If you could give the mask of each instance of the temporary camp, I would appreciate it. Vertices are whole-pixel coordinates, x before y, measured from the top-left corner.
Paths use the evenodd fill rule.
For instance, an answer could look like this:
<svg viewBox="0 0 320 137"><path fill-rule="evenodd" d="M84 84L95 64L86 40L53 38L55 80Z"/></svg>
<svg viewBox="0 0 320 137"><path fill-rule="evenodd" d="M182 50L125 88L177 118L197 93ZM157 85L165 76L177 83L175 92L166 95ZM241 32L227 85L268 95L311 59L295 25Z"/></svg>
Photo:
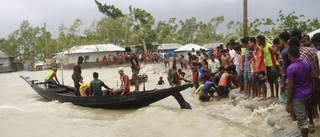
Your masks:
<svg viewBox="0 0 320 137"><path fill-rule="evenodd" d="M191 43L193 44L188 44L182 47L181 47L174 51L177 57L180 57L180 55L184 55L184 57L187 61L188 57L188 52L192 52L193 47L195 50L196 51L200 51L198 50L203 49L208 50L208 49L203 47L196 44Z"/></svg>
<svg viewBox="0 0 320 137"><path fill-rule="evenodd" d="M316 30L311 32L306 35L309 35L310 38L312 38L314 34L319 33L320 33L320 29L318 29Z"/></svg>
<svg viewBox="0 0 320 137"><path fill-rule="evenodd" d="M158 46L158 52L163 52L164 54L167 50L169 54L170 55L174 55L174 50L175 50L183 46L183 45L176 43L169 43L167 44L162 44Z"/></svg>
<svg viewBox="0 0 320 137"><path fill-rule="evenodd" d="M221 45L223 45L223 43L219 42L217 43L209 43L204 45L203 47L207 48L208 49L213 48L215 51L217 47Z"/></svg>

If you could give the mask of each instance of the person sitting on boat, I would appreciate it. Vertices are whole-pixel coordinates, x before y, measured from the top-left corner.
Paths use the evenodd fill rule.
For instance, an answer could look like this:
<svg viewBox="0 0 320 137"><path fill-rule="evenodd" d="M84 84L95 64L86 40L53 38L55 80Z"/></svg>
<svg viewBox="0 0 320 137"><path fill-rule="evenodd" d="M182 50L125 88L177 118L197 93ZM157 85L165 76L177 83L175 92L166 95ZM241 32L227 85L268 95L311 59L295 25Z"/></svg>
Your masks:
<svg viewBox="0 0 320 137"><path fill-rule="evenodd" d="M113 89L108 87L104 82L98 79L98 73L96 72L94 72L93 75L94 80L90 82L90 87L93 94L93 96L101 96L105 94L105 93L109 94ZM106 88L107 90L102 91L101 88L102 86Z"/></svg>
<svg viewBox="0 0 320 137"><path fill-rule="evenodd" d="M58 68L53 68L47 75L45 79L45 84L47 88L52 87L57 87L59 83L60 86L60 84L59 80L58 80L56 75L57 69ZM55 80L53 79L54 77L55 79Z"/></svg>
<svg viewBox="0 0 320 137"><path fill-rule="evenodd" d="M160 77L158 83L158 85L162 85L165 84L163 80L163 77Z"/></svg>
<svg viewBox="0 0 320 137"><path fill-rule="evenodd" d="M124 74L124 70L123 70L124 68L123 67L119 67L118 70L119 75L120 73L121 88L122 91L120 95L123 96L125 94L130 92L130 86L129 79L128 75Z"/></svg>
<svg viewBox="0 0 320 137"><path fill-rule="evenodd" d="M85 82L87 83L83 83L80 87L79 89L80 93L80 96L92 96L92 94L90 86L90 82Z"/></svg>

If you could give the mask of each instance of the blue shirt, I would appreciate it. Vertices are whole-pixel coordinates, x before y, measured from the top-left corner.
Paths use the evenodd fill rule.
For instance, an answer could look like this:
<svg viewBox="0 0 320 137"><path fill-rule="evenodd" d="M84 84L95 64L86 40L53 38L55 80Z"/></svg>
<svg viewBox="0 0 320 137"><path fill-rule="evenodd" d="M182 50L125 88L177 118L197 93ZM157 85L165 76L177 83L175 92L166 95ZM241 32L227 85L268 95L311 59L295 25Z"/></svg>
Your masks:
<svg viewBox="0 0 320 137"><path fill-rule="evenodd" d="M210 59L211 53L209 51L205 53L207 54L205 55L208 55L209 60Z"/></svg>
<svg viewBox="0 0 320 137"><path fill-rule="evenodd" d="M168 54L164 54L165 60L169 60L169 54L167 53Z"/></svg>
<svg viewBox="0 0 320 137"><path fill-rule="evenodd" d="M288 56L288 52L289 46L285 47L285 49L281 52L282 60L283 67L282 68L282 73L283 75L287 75L287 69L288 67L291 63L291 61Z"/></svg>
<svg viewBox="0 0 320 137"><path fill-rule="evenodd" d="M251 71L251 70L248 57L249 57L250 52L247 50L246 49L245 56L244 68L244 72L246 72Z"/></svg>
<svg viewBox="0 0 320 137"><path fill-rule="evenodd" d="M199 76L199 80L197 81L201 82L201 78L205 77L204 76L204 72L208 72L208 70L203 68L199 68L201 69L198 69Z"/></svg>
<svg viewBox="0 0 320 137"><path fill-rule="evenodd" d="M208 93L211 87L214 87L216 90L216 87L214 83L210 81L206 81L203 87L202 88L201 93Z"/></svg>

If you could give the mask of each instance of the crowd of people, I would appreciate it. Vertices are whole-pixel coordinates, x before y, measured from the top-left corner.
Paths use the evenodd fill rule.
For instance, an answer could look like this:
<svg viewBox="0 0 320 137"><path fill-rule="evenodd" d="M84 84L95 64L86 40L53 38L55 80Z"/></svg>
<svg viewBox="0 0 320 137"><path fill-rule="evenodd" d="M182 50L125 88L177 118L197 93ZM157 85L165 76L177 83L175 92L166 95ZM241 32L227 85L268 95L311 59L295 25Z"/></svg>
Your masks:
<svg viewBox="0 0 320 137"><path fill-rule="evenodd" d="M164 60L165 58L165 56L164 56L166 53L162 51L163 52L158 52L153 51L149 52L145 52L147 53L139 52L134 53L137 57L140 62L151 63L160 62ZM130 62L129 61L129 55L125 54L120 54L118 51L117 53L106 55L105 54L100 62L97 58L97 62L98 62L102 65L123 64L122 63Z"/></svg>
<svg viewBox="0 0 320 137"><path fill-rule="evenodd" d="M203 49L196 51L193 49L188 54L188 63L191 68L193 77L193 82L197 96L200 100L206 102L215 99L214 93L217 92L217 100L228 95L228 89L240 87L240 93L242 93L242 98L248 100L263 100L270 99L275 101L280 100L280 102L286 104L286 109L291 115L293 120L297 120L303 136L307 135L309 127L314 128L313 117L318 117L318 108L320 111L319 63L320 51L320 33L315 34L312 39L307 35L302 35L301 30L295 29L291 33L284 31L279 36L273 40L273 45L267 42L265 36L260 35L256 37L247 37L241 38L239 42L232 40L227 44L225 50L221 44L215 52L212 48L207 51ZM173 73L168 75L168 79L170 84L175 86ZM185 68L185 66L180 60L181 68ZM173 69L176 69L175 63L173 63ZM265 85L268 80L269 88ZM309 126L308 125L307 115L309 120Z"/></svg>
<svg viewBox="0 0 320 137"><path fill-rule="evenodd" d="M227 97L230 89L241 87L239 92L243 94L241 97L247 100L263 100L270 99L275 101L279 100L286 105L286 109L292 116L293 120L297 120L303 136L307 135L309 127L314 128L313 118L318 116L318 109L320 109L320 86L319 82L320 78L319 60L320 54L320 33L315 33L311 39L308 35L302 35L301 30L295 29L290 33L285 31L280 34L279 37L274 39L272 44L268 43L265 36L261 35L254 37L243 37L238 42L231 40L226 45L225 49L222 44L215 49L211 48L207 52L204 48L197 51L193 48L186 59L182 54L178 59L181 69L177 69L177 55L174 55L172 65L170 65L169 53L163 53L153 52L142 54L143 53L134 54L128 46L125 50L125 55L128 55L127 60L131 63L132 77L135 87L134 92L139 92L139 87L138 76L140 68L139 62L164 62L165 67L169 66L167 81L172 86L180 86L182 81L193 83L198 99L205 102L213 100L215 97L217 101L222 97ZM87 96L100 96L104 94L110 94L111 89L100 80L98 78L98 73L93 73L94 80L81 86L78 82L82 82L81 69L80 65L84 60L80 56L78 61L74 66L74 71L72 78L74 81L76 95ZM118 71L120 75L121 83L121 97L130 91L128 75L124 74L123 68L119 68ZM191 109L190 103L186 102L179 92L173 95L183 109ZM53 86L58 85L52 79L54 76L59 84L59 82L56 77L56 69L52 69L46 78L47 86ZM187 71L188 65L192 73L192 80L185 79L185 73L183 70ZM125 57L120 55L122 59L115 57L115 62L125 62ZM158 84L165 84L161 76ZM102 85L107 91L101 91ZM269 84L268 89L266 85L267 80ZM91 90L88 95L87 89ZM308 124L307 115L309 120L309 126ZM213 96L216 91L217 95Z"/></svg>

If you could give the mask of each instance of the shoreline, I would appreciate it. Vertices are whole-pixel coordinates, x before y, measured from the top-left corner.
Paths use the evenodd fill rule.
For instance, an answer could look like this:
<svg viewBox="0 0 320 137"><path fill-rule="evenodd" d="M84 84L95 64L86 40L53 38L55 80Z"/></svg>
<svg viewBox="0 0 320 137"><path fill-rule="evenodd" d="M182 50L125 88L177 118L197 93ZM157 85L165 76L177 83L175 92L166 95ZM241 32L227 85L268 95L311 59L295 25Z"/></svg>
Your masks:
<svg viewBox="0 0 320 137"><path fill-rule="evenodd" d="M301 136L301 133L299 127L298 129L297 121L292 121L292 119L290 115L285 109L285 105L279 102L281 101L278 100L274 101L270 99L266 99L258 101L259 100L246 100L240 97L244 94L236 92L240 89L239 88L235 89L231 89L228 96L231 104L235 106L239 105L251 110L253 112L258 110L261 108L268 108L272 106L273 105L283 105L283 108L276 108L268 110L272 113L268 116L267 121L266 121L268 125L274 129L272 136L277 137L284 137ZM315 137L320 137L320 130L319 125L320 123L319 118L314 118L314 124L315 126L313 134L309 132L308 136Z"/></svg>

